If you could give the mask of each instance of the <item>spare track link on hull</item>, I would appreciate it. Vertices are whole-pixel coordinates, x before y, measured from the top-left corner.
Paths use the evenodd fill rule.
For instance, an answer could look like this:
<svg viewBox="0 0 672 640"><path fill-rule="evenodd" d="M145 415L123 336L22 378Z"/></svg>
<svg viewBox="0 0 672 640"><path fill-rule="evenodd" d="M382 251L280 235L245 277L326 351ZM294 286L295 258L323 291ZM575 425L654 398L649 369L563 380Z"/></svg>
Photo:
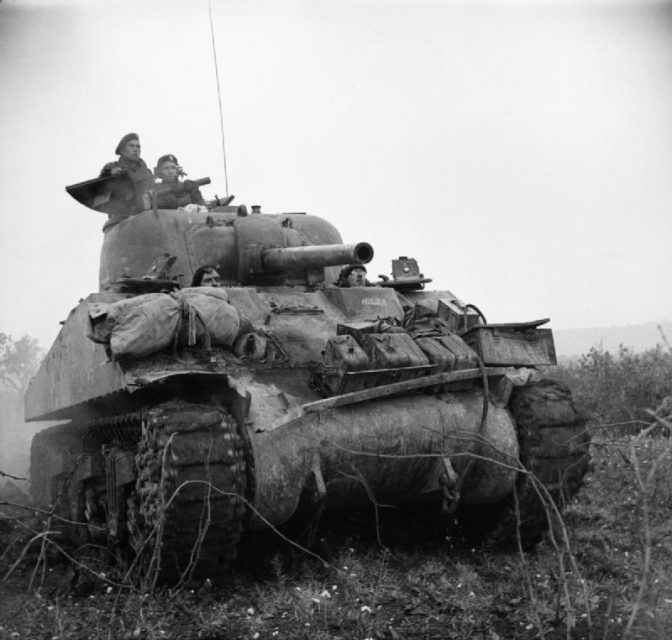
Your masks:
<svg viewBox="0 0 672 640"><path fill-rule="evenodd" d="M549 494L560 510L568 500L577 493L588 470L590 438L585 427L585 419L576 411L569 388L557 381L545 379L514 389L508 407L516 426L520 450L520 462L527 472L520 472L515 494L492 506L469 506L458 513L458 518L467 537L487 538L488 544L496 548L515 547L520 542L523 549L529 550L538 543L549 526L549 516L553 515L546 503Z"/></svg>
<svg viewBox="0 0 672 640"><path fill-rule="evenodd" d="M142 545L143 559L141 565L150 580L155 577L162 581L175 581L183 576L202 578L215 575L235 558L245 516L246 473L243 443L233 417L222 407L210 404L199 404L176 400L148 409L142 424L142 433L136 457L138 472L136 485L138 518L129 511L129 527L135 531L134 544L137 553Z"/></svg>

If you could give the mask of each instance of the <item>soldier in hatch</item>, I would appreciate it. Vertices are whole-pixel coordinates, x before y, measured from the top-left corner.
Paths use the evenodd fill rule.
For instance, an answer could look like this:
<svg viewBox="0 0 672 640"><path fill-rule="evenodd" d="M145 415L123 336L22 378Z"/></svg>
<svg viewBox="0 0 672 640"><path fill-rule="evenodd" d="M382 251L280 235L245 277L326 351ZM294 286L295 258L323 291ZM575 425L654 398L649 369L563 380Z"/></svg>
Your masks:
<svg viewBox="0 0 672 640"><path fill-rule="evenodd" d="M192 281L191 286L196 287L202 286L219 287L221 286L221 279L215 267L211 265L204 265L195 271Z"/></svg>
<svg viewBox="0 0 672 640"><path fill-rule="evenodd" d="M118 177L110 185L110 205L107 209L110 219L104 228L114 225L124 218L149 208L149 200L146 193L156 185L151 172L140 156L141 147L138 135L134 133L129 133L122 137L115 150L119 157L118 160L106 164L102 169L100 175L102 177Z"/></svg>
<svg viewBox="0 0 672 640"><path fill-rule="evenodd" d="M191 204L206 205L197 185L193 181L187 180L181 181L180 178L186 175L174 154L167 154L160 157L154 170L156 177L160 179L157 191L157 208L168 209L175 209ZM161 187L170 187L162 190Z"/></svg>
<svg viewBox="0 0 672 640"><path fill-rule="evenodd" d="M343 268L340 273L337 281L336 286L344 288L372 286L366 279L366 268L362 265L357 264L355 265L349 265Z"/></svg>

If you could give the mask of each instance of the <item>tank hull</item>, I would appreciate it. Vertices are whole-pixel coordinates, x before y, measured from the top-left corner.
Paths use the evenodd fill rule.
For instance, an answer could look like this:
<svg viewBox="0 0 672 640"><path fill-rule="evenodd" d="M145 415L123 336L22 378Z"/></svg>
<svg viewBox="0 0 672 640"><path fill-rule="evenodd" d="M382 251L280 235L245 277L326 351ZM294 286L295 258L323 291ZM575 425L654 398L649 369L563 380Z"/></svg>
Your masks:
<svg viewBox="0 0 672 640"><path fill-rule="evenodd" d="M559 504L578 490L587 468L588 440L567 389L543 382L538 368L554 362L551 331L537 329L540 322L489 326L449 291L427 291L403 281L403 294L392 286L334 287L340 260L372 257L369 244L343 245L335 227L317 217L295 214L236 216L233 212L196 213L149 211L124 220L107 231L101 257L101 291L82 300L72 311L26 393L26 419L71 421L38 434L32 445L31 483L37 503L53 506L69 523L71 539L112 546L115 557L130 557L148 573L173 581L188 572L215 575L233 558L243 531L277 527L301 514L366 505L420 503L463 524L464 530L494 530L504 510L515 515L508 537L517 535L529 515L528 540L536 540L547 525L548 506L538 500L548 495ZM209 291L187 287L195 270L205 264L214 264L226 288ZM115 351L115 337L127 321L137 334L140 352ZM168 257L180 276L152 280L151 269L157 256ZM154 304L170 310L173 326L150 314ZM145 350L147 342L157 339L160 346ZM527 469L540 477L541 490Z"/></svg>
<svg viewBox="0 0 672 640"><path fill-rule="evenodd" d="M471 470L469 483L461 498L466 503L494 503L502 499L512 491L517 473L513 463L519 455L515 427L507 411L490 404L486 423L481 425L483 398L481 393L464 391L444 394L438 397L423 395L394 398L331 409L323 413L309 413L263 432L255 434L252 439L256 482L252 528L260 528L268 524L281 524L302 508L310 510L323 502L327 507L342 508L375 502L393 504L426 500L441 501L441 480L448 459L458 475L464 471L471 454L479 456L479 463Z"/></svg>

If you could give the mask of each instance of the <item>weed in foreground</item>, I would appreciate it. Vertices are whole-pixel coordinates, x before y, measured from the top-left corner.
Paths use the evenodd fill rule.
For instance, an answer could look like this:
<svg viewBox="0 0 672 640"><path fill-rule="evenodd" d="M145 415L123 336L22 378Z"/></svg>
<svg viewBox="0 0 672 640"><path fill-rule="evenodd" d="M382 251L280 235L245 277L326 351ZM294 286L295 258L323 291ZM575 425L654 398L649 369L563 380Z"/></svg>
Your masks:
<svg viewBox="0 0 672 640"><path fill-rule="evenodd" d="M0 533L8 551L0 557L0 570L5 579L0 585L0 638L122 638L481 638L489 640L516 638L633 638L649 640L668 638L672 631L672 542L668 533L672 512L672 460L670 440L652 433L616 438L604 427L593 443L594 470L583 490L564 515L570 546L559 551L547 539L533 554L494 553L478 548L450 546L430 536L423 538L417 533L428 528L425 522L381 517L382 531L371 531L372 521L360 520L358 526L326 517L315 528L316 547L326 551L327 564L283 542L268 546L269 538L258 538L258 565L242 559L219 583L193 582L181 589L142 594L117 587L100 571L86 594L72 592L72 567L56 552L41 553L41 545L25 543L40 530L36 523L5 514ZM44 569L42 580L34 581L34 566L39 561ZM571 549L573 563L565 560ZM26 550L19 564L17 553Z"/></svg>

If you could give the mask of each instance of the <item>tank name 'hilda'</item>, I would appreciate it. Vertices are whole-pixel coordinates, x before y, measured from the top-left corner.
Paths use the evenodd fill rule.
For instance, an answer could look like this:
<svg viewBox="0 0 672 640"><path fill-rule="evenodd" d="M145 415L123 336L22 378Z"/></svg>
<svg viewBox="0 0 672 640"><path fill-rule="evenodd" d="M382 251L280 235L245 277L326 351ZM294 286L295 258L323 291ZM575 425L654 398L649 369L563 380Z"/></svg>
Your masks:
<svg viewBox="0 0 672 640"><path fill-rule="evenodd" d="M363 298L361 301L362 305L375 306L386 306L388 302L384 299L380 298Z"/></svg>

